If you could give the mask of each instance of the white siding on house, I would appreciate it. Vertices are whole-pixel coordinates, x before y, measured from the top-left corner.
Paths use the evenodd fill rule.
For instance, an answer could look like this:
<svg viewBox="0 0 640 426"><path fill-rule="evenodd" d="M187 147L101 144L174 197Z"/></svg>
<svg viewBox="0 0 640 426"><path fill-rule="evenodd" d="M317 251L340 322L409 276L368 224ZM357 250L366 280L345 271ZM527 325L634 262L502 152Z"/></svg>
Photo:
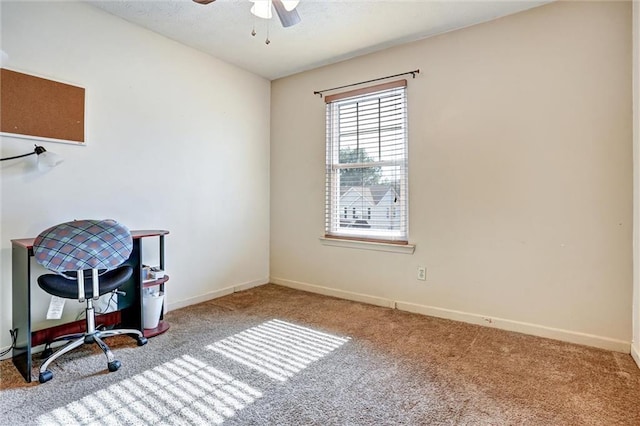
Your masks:
<svg viewBox="0 0 640 426"><path fill-rule="evenodd" d="M350 187L340 198L339 208L340 214L340 223L342 227L354 227L384 229L399 229L400 225L400 214L395 190L391 186L377 185L374 187Z"/></svg>

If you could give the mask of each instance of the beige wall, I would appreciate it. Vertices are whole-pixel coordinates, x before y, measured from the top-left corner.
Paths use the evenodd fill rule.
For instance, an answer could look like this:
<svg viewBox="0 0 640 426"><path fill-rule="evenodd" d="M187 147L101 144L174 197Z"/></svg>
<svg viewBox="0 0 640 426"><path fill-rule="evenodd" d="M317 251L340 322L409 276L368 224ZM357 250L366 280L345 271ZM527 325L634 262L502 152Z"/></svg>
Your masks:
<svg viewBox="0 0 640 426"><path fill-rule="evenodd" d="M339 296L392 305L411 310L620 350L629 352L632 330L632 212L631 3L555 3L505 18L278 80L272 83L271 160L271 278L274 282ZM312 91L411 70L421 68L420 76L409 81L410 139L410 241L417 246L413 255L324 246L318 239L323 233L324 173L324 104ZM427 266L427 282L416 281L416 267Z"/></svg>
<svg viewBox="0 0 640 426"><path fill-rule="evenodd" d="M80 2L0 2L2 48L10 56L6 67L73 83L86 88L86 147L38 141L47 149L65 157L64 163L45 174L35 169L35 155L22 160L1 162L0 173L0 349L9 347L11 322L11 239L33 236L54 223L83 218L115 218L135 229L169 229L171 233L166 240L166 266L171 279L166 287L169 310L233 291L234 287L267 283L269 272L269 116L270 82L264 79ZM32 151L34 141L0 136L0 153L5 157ZM32 321L37 327L45 318L49 297L34 283L32 287ZM67 302L64 318L73 319L81 304ZM157 258L144 257L149 264L157 264ZM36 267L34 275L44 272Z"/></svg>

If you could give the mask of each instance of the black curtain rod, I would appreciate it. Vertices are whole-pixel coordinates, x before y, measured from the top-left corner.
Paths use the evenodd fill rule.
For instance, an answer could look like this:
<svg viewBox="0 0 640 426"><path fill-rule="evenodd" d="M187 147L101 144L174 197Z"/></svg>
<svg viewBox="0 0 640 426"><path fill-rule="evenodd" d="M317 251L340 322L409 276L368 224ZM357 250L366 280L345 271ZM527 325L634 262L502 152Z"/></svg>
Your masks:
<svg viewBox="0 0 640 426"><path fill-rule="evenodd" d="M419 69L414 70L398 74L388 76L374 79L360 82L346 85L318 91L314 91L314 95L318 95L322 98L324 92L326 92L345 88L359 85L373 82L387 79L411 74L415 80L416 74L420 73Z"/></svg>

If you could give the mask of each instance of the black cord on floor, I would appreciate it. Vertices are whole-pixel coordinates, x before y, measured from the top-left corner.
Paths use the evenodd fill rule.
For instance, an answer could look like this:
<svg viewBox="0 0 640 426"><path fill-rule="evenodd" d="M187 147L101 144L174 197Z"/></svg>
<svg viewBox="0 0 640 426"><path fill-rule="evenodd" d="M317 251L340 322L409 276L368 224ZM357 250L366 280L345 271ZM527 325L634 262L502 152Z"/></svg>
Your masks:
<svg viewBox="0 0 640 426"><path fill-rule="evenodd" d="M15 348L17 337L17 330L9 330L12 340L11 346L4 351L3 350L0 354L0 357L2 357L8 354L11 350Z"/></svg>

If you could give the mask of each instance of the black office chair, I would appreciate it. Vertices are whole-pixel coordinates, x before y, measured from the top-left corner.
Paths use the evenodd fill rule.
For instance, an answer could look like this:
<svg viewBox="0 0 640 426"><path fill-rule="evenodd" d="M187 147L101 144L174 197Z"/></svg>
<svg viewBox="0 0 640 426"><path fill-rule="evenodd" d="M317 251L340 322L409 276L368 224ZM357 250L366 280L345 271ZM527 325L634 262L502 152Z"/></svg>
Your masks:
<svg viewBox="0 0 640 426"><path fill-rule="evenodd" d="M114 335L126 334L136 338L138 346L146 344L147 340L141 331L133 329L96 330L93 302L102 295L116 290L132 277L133 269L130 265L122 265L130 256L132 249L132 239L130 231L124 226L112 220L79 220L56 225L42 232L34 241L33 250L36 261L57 274L46 274L39 277L37 281L40 287L48 293L63 298L76 299L80 302L86 301L86 332L60 336L46 344L43 356L47 358L40 368L39 383L45 383L53 378L53 373L47 369L53 361L68 352L86 343L96 343L106 355L108 362L108 369L112 372L117 370L122 366L102 339ZM50 347L53 342L70 341L66 345L54 353Z"/></svg>

